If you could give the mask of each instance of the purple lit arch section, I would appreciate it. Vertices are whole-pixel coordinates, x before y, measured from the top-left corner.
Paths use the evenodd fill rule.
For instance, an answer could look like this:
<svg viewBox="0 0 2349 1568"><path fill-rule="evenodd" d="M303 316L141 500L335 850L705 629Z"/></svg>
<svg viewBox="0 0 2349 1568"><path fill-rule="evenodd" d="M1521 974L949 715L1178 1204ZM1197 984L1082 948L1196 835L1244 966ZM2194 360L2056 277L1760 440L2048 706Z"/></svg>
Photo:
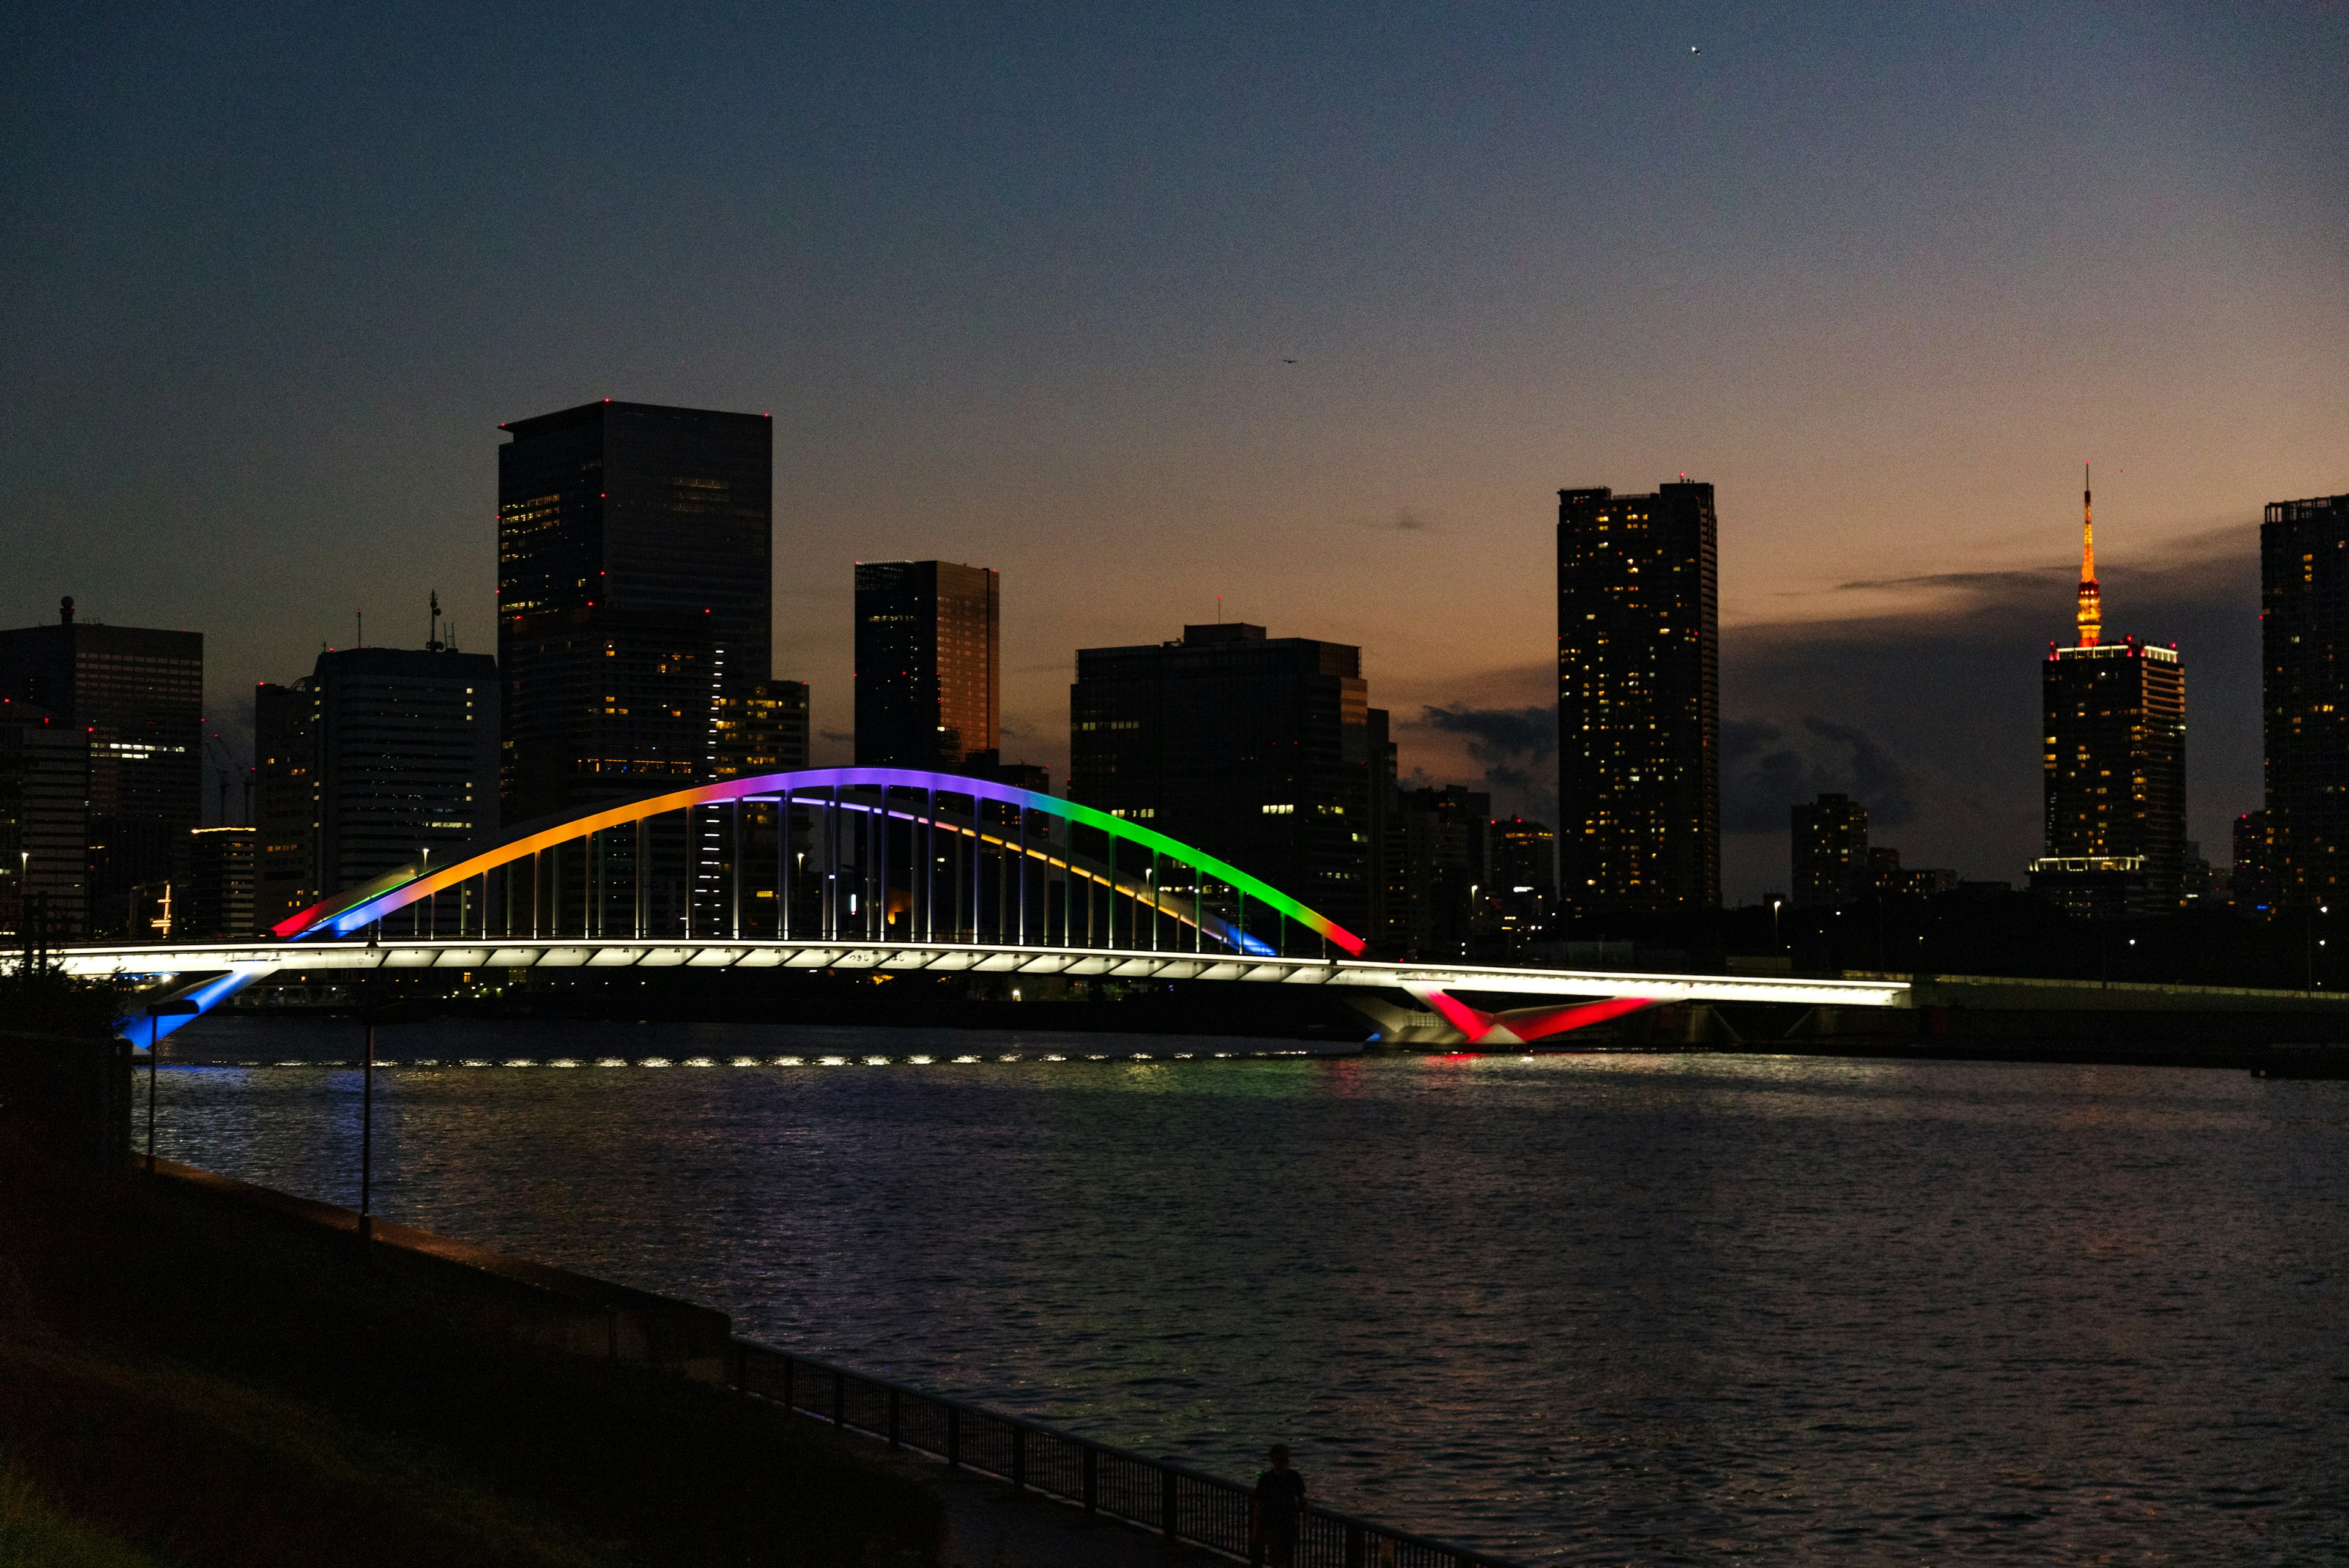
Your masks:
<svg viewBox="0 0 2349 1568"><path fill-rule="evenodd" d="M877 811L881 802L841 799L843 790L907 790L977 800L1038 813L1104 834L1115 844L1132 844L1225 885L1313 932L1350 955L1360 956L1365 941L1294 898L1207 853L1123 817L1049 794L957 774L894 768L833 768L770 774L729 780L635 801L531 832L440 868L405 867L304 911L273 929L285 940L347 936L418 901L561 844L673 812L749 801L782 803L818 810ZM1103 872L1067 855L989 834L977 819L966 825L894 807L886 814L977 836L1005 852L1046 861L1190 925L1194 916L1149 884ZM1219 918L1200 914L1195 924L1234 950L1268 956L1275 950L1257 936L1232 929Z"/></svg>

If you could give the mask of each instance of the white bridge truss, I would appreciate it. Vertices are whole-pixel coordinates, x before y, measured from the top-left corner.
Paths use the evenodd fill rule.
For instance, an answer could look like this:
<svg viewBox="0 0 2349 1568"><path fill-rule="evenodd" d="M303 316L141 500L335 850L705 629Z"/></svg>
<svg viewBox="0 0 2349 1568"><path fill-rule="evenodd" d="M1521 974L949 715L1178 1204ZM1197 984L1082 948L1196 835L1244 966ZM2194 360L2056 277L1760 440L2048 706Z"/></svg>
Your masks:
<svg viewBox="0 0 2349 1568"><path fill-rule="evenodd" d="M789 969L899 973L967 973L1338 987L1350 1003L1380 1023L1385 1043L1518 1044L1650 1007L1676 1002L1765 1002L1818 1007L1907 1008L1909 987L1899 981L1520 969L1320 958L999 945L820 940L647 940L550 937L537 939L248 942L74 948L56 950L54 961L71 975L153 981L160 997L191 1000L203 1012L246 986L281 971L510 971L537 969ZM186 1021L190 1009L177 1016L137 1015L125 1021L125 1033L141 1043ZM1455 992L1524 1001L1525 1005L1490 1012L1459 1000ZM1414 999L1430 1012L1380 1000L1397 992Z"/></svg>

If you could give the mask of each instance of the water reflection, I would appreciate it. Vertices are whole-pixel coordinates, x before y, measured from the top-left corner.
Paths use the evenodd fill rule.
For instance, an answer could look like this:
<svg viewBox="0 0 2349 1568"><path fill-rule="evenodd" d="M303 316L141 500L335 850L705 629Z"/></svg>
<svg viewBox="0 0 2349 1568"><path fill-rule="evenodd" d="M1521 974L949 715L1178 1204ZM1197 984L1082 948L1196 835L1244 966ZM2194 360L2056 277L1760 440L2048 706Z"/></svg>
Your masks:
<svg viewBox="0 0 2349 1568"><path fill-rule="evenodd" d="M709 1027L434 1026L381 1032L378 1050L406 1063L378 1081L378 1212L722 1306L752 1334L1237 1474L1272 1437L1289 1439L1324 1497L1521 1556L1575 1562L2318 1559L2343 1546L2337 1455L2349 1446L2349 1337L2339 1334L2349 1262L2349 1092L2213 1073L1733 1057L1247 1059L1248 1043ZM356 1169L357 1075L315 1067L169 1071L160 1108L165 1153L271 1184L348 1202ZM222 1061L356 1057L351 1028L207 1020L174 1043ZM637 1065L560 1072L553 1061Z"/></svg>

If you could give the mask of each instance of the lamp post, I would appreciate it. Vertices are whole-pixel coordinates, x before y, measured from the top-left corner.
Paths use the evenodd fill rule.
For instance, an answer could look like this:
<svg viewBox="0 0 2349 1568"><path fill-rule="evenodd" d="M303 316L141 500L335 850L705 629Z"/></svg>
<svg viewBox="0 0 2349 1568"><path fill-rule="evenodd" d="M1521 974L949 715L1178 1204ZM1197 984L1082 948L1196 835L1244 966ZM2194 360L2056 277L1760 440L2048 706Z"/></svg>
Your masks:
<svg viewBox="0 0 2349 1568"><path fill-rule="evenodd" d="M181 1017L197 1015L201 1011L195 1001L181 998L148 1003L145 1011L149 1024L149 1078L146 1114L146 1149L144 1166L147 1174L153 1175L156 1157L156 1114L160 1031L159 1020L165 1016Z"/></svg>
<svg viewBox="0 0 2349 1568"><path fill-rule="evenodd" d="M372 1128L373 1079L377 1062L376 1035L378 1022L398 1006L396 1002L366 1010L366 1031L362 1074L362 1106L360 1199L357 1234L362 1241L370 1241L373 1233L371 1193L372 1182Z"/></svg>

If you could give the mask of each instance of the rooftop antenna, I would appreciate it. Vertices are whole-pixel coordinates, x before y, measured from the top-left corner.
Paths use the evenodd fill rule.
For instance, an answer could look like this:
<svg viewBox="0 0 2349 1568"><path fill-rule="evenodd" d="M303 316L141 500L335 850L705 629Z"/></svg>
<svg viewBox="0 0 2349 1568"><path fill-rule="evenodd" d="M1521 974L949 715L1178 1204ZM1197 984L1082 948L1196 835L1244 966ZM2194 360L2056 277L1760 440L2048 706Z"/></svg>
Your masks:
<svg viewBox="0 0 2349 1568"><path fill-rule="evenodd" d="M2089 464L2084 461L2083 525L2083 567L2077 595L2076 619L2080 647L2092 648L2099 645L2101 627L2100 592L2095 577L2093 545L2093 527L2091 471Z"/></svg>
<svg viewBox="0 0 2349 1568"><path fill-rule="evenodd" d="M364 647L364 618L363 610L355 611L357 629L355 647Z"/></svg>
<svg viewBox="0 0 2349 1568"><path fill-rule="evenodd" d="M436 652L442 649L439 626L440 613L436 588L429 594L429 616L426 650Z"/></svg>

